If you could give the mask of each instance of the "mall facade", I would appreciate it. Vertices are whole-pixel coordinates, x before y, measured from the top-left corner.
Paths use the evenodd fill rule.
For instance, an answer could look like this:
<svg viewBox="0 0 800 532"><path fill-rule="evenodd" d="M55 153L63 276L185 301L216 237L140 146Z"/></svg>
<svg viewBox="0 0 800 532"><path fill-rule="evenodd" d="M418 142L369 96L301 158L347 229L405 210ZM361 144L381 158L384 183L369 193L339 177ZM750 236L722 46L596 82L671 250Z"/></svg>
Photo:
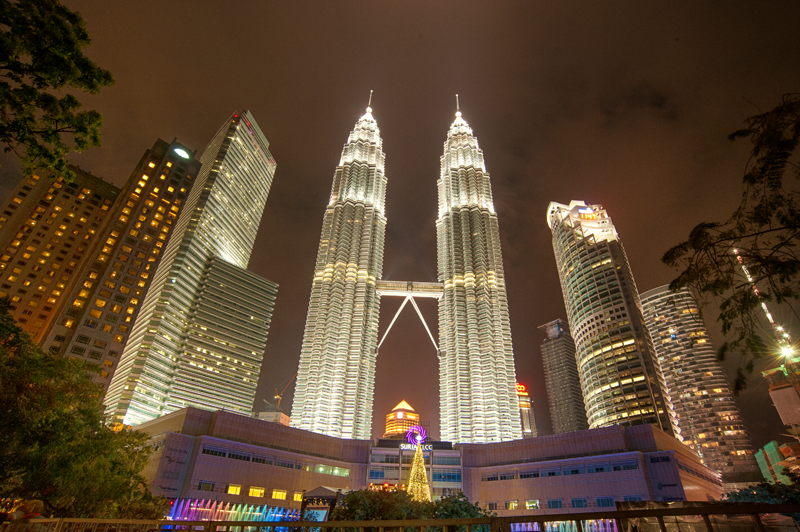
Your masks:
<svg viewBox="0 0 800 532"><path fill-rule="evenodd" d="M461 491L473 502L502 516L609 510L617 501L700 501L719 500L723 492L719 474L703 465L691 450L653 425L615 426L491 444L458 444L428 441L422 445L434 498ZM189 407L135 427L149 435L154 451L144 472L154 494L182 501L178 504L213 504L231 509L269 507L288 513L299 510L305 494L323 486L333 492L366 489L389 489L406 484L415 448L400 440L356 440L335 438L225 411L209 411Z"/></svg>

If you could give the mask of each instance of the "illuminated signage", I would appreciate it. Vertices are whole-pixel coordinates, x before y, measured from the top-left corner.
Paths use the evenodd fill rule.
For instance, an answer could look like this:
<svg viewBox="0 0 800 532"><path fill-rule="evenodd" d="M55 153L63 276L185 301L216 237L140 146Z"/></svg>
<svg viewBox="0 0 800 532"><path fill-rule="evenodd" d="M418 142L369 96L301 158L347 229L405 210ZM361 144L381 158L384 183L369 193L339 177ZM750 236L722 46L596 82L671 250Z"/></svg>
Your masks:
<svg viewBox="0 0 800 532"><path fill-rule="evenodd" d="M403 450L416 450L417 446L417 444L402 443L401 445L400 443L400 449ZM422 450L424 451L428 451L432 450L432 444L423 444L425 445L421 445Z"/></svg>
<svg viewBox="0 0 800 532"><path fill-rule="evenodd" d="M527 396L529 395L526 390L526 386L522 384L518 383L517 382L516 387L518 396Z"/></svg>
<svg viewBox="0 0 800 532"><path fill-rule="evenodd" d="M413 425L407 432L407 440L410 444L414 445L423 443L427 436L427 432L422 426L418 425Z"/></svg>
<svg viewBox="0 0 800 532"><path fill-rule="evenodd" d="M580 213L580 215L579 215L581 219L590 220L594 220L598 219L598 214L594 213L589 214L587 213Z"/></svg>

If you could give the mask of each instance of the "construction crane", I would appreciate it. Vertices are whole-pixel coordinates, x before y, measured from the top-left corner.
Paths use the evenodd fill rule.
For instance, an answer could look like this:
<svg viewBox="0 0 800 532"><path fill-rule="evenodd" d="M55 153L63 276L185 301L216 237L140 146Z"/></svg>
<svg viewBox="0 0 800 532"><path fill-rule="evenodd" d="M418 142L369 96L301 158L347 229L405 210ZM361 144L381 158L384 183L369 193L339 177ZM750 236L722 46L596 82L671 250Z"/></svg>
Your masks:
<svg viewBox="0 0 800 532"><path fill-rule="evenodd" d="M297 376L297 371L288 381L279 393L277 386L275 389L275 393L274 398L278 400L276 405L279 409L281 405L282 396L289 386L293 383Z"/></svg>

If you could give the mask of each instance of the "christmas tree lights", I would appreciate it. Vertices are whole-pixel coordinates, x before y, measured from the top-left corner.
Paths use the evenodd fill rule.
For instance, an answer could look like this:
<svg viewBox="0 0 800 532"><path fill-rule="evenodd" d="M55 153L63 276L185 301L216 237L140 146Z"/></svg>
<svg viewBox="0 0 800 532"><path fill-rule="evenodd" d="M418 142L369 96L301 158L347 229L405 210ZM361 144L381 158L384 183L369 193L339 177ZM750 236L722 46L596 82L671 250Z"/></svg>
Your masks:
<svg viewBox="0 0 800 532"><path fill-rule="evenodd" d="M419 502L431 502L431 496L422 450L421 444L417 444L414 458L409 478L409 483L407 491L413 500Z"/></svg>

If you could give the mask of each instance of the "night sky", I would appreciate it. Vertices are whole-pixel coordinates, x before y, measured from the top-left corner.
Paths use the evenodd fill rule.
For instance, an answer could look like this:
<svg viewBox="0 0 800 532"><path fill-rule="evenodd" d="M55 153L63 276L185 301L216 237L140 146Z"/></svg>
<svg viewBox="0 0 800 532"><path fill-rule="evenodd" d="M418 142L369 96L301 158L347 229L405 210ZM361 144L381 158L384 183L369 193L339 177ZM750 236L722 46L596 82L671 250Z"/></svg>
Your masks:
<svg viewBox="0 0 800 532"><path fill-rule="evenodd" d="M518 380L532 390L540 434L550 430L539 346L544 336L537 326L566 316L545 216L548 202L578 199L606 206L623 242L641 292L669 282L675 275L659 258L701 221L723 220L737 205L749 144L726 139L747 117L772 108L784 93L799 90L800 6L796 1L595 2L461 1L206 2L65 2L84 16L93 41L87 55L114 74L117 84L81 101L104 114L103 146L69 158L71 162L121 187L145 150L158 138L177 140L201 153L216 130L237 109L250 109L266 136L278 166L249 269L280 284L261 376L257 407L296 372L323 214L342 147L374 89L372 108L384 141L388 182L384 280L436 281L436 212L439 159L459 94L463 115L476 134L490 174L500 226ZM385 413L405 397L438 436L438 366L435 351L419 320L409 305L379 351L372 436L383 434ZM738 400L756 447L781 436L782 426L759 376ZM5 155L0 170L0 197L5 197L20 177L15 159ZM381 336L402 300L388 297L382 303ZM423 313L436 334L436 301L420 300ZM710 308L705 319L718 346L722 339ZM293 387L288 387L283 404L290 407ZM798 323L788 323L795 338L800 338ZM730 377L738 360L725 362ZM788 320L788 313L774 308L777 318Z"/></svg>

